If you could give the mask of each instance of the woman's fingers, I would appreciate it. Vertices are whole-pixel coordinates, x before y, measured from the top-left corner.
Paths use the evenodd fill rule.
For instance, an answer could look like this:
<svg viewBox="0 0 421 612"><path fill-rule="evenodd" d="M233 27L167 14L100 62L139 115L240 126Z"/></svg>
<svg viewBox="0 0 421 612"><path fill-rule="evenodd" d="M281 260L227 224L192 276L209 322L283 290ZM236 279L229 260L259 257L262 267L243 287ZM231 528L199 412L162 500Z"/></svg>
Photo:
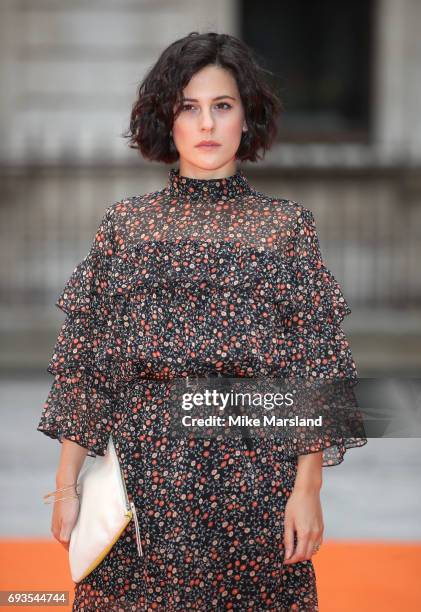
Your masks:
<svg viewBox="0 0 421 612"><path fill-rule="evenodd" d="M70 540L70 535L67 531L63 531L65 532L60 533L60 537L59 541L62 546L67 550L69 550Z"/></svg>
<svg viewBox="0 0 421 612"><path fill-rule="evenodd" d="M309 541L308 546L306 552L306 559L311 559L312 555L315 554L314 547L315 549L316 545L321 545L321 536L320 532L316 531L318 532L313 532Z"/></svg>
<svg viewBox="0 0 421 612"><path fill-rule="evenodd" d="M293 524L285 521L284 530L284 538L285 556L285 560L291 557L294 551L295 542L294 541L294 533L295 533Z"/></svg>
<svg viewBox="0 0 421 612"><path fill-rule="evenodd" d="M67 525L62 522L60 525L54 525L51 531L55 539L61 544L68 550L69 544L70 539L71 529L70 525Z"/></svg>
<svg viewBox="0 0 421 612"><path fill-rule="evenodd" d="M61 528L59 542L64 546L66 550L68 550L70 541L70 537L73 525L66 524L62 523L62 527Z"/></svg>
<svg viewBox="0 0 421 612"><path fill-rule="evenodd" d="M284 563L295 563L301 561L310 560L314 552L314 547L322 541L324 526L319 494L309 493L298 489L294 490L288 501L286 506L284 526L285 526L285 535L284 537L286 552L284 559ZM297 543L294 551L294 541L295 531ZM288 551L292 549L294 554L288 555Z"/></svg>
<svg viewBox="0 0 421 612"><path fill-rule="evenodd" d="M306 532L297 532L297 545L295 549L294 553L285 563L295 563L301 561L305 559L305 553L308 546L309 538L310 533Z"/></svg>
<svg viewBox="0 0 421 612"><path fill-rule="evenodd" d="M318 531L302 531L297 533L297 544L294 553L289 559L286 553L284 563L294 563L307 560L310 560L314 552L313 550L317 543L320 543L320 536Z"/></svg>
<svg viewBox="0 0 421 612"><path fill-rule="evenodd" d="M72 531L76 522L79 510L79 500L66 500L64 501L56 501L54 505L51 528L51 531L54 537L59 543L63 545L66 550L69 550L70 539Z"/></svg>

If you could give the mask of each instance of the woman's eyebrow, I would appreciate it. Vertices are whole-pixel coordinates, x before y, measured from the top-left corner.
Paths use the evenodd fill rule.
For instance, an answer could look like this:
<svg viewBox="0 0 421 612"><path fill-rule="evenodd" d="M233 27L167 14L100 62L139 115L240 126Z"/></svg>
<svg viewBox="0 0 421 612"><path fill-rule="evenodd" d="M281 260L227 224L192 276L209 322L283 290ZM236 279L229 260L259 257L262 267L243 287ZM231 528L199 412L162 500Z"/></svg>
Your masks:
<svg viewBox="0 0 421 612"><path fill-rule="evenodd" d="M236 100L236 98L232 96L228 95L223 95L213 98L213 101L225 98L229 98L233 100ZM183 98L183 101L189 101L198 102L199 100L192 98Z"/></svg>

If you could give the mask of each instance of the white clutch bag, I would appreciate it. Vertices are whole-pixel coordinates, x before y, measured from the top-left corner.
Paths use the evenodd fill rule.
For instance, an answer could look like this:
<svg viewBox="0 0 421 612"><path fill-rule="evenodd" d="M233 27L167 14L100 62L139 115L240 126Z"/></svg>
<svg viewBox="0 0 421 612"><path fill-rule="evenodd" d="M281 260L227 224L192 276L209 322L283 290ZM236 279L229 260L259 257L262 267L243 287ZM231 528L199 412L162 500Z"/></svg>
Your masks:
<svg viewBox="0 0 421 612"><path fill-rule="evenodd" d="M69 546L69 560L71 575L74 582L80 582L98 566L116 542L132 518L134 519L138 554L143 555L141 544L138 520L134 503L129 500L124 479L111 435L105 456L97 455L90 466L79 477L80 504L78 517L71 534Z"/></svg>

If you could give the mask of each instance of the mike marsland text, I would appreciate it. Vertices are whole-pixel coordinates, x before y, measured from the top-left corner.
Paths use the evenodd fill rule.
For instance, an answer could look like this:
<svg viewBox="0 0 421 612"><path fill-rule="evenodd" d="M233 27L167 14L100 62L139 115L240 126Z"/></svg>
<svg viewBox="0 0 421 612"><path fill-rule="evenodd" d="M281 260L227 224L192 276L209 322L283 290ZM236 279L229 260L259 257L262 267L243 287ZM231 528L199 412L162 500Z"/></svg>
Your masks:
<svg viewBox="0 0 421 612"><path fill-rule="evenodd" d="M297 415L294 417L283 418L272 415L265 415L262 417L250 417L246 415L231 415L227 417L212 415L205 417L193 417L190 415L185 415L182 419L183 426L227 427L225 426L244 427L258 427L265 426L278 427L317 426L322 426L323 418L321 415L316 418L304 418Z"/></svg>

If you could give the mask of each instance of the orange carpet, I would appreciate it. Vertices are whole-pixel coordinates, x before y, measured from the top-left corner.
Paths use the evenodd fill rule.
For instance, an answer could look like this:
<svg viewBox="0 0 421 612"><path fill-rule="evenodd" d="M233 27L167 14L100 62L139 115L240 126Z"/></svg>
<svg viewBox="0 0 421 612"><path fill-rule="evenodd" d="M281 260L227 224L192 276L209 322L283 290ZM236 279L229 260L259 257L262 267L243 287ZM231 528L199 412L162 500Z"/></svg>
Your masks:
<svg viewBox="0 0 421 612"><path fill-rule="evenodd" d="M404 543L325 540L320 551L313 557L317 578L320 612L395 612L399 610L421 610L421 543ZM42 590L69 591L70 606L45 607L46 610L70 610L73 597L73 585L68 568L67 551L54 540L33 539L17 540L2 539L0 543L0 590ZM43 610L44 606L18 606L23 610ZM5 610L19 607L17 606L0 607Z"/></svg>

